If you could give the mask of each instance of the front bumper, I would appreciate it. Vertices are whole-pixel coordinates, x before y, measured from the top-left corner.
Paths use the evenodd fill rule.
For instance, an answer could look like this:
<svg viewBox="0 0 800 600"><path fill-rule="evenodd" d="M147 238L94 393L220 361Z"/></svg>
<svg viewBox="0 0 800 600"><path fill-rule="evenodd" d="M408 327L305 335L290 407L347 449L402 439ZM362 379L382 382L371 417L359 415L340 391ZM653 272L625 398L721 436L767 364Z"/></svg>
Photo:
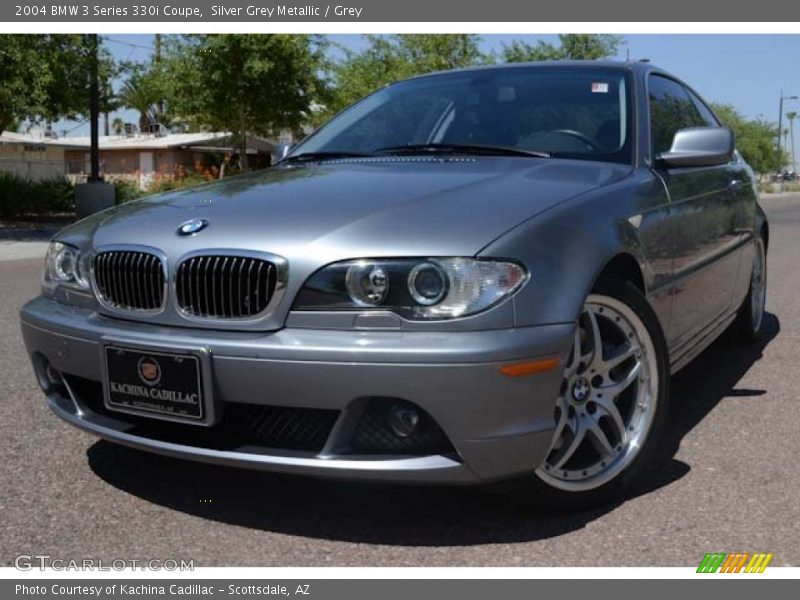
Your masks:
<svg viewBox="0 0 800 600"><path fill-rule="evenodd" d="M93 434L118 443L174 457L266 470L356 479L417 482L477 483L531 472L545 457L552 437L554 401L561 383L561 368L522 377L507 377L498 370L501 365L525 360L558 356L562 365L568 353L574 324L558 324L526 328L470 332L333 331L289 328L273 332L230 332L158 326L108 318L95 312L40 297L26 304L21 311L23 337L31 358L44 357L58 373L90 382L101 382L103 347L111 343L155 350L198 349L208 354L210 376L217 402L337 411L337 416L322 450L290 451L249 445L223 448L137 434L136 419L122 413L95 410L99 398L84 398L71 386L47 393L47 405L62 419ZM353 422L367 398L402 399L423 409L447 436L453 452L418 455L355 454L348 449L348 436L353 435ZM197 426L175 425L178 429Z"/></svg>

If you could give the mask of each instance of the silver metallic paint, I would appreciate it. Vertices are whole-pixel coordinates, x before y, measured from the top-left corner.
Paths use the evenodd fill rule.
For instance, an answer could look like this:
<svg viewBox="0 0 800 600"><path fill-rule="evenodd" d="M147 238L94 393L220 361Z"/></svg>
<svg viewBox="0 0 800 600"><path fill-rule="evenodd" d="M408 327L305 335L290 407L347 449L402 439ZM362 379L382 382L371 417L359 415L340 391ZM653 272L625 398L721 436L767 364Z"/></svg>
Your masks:
<svg viewBox="0 0 800 600"><path fill-rule="evenodd" d="M667 169L651 156L646 78L662 71L646 63L624 63L615 67L632 71L635 149L632 165L570 160L489 157L449 160L347 160L276 168L134 202L93 215L60 232L56 238L88 251L115 243L158 247L173 270L183 257L211 248L277 254L289 264L284 296L269 313L253 323L189 321L175 309L172 293L162 314L114 314L90 297L64 289L32 301L21 310L27 351L46 355L58 370L99 380L99 347L110 339L159 348L187 345L209 349L218 399L348 409L370 394L387 394L417 402L440 422L459 453L459 462L436 456L398 461L221 453L126 437L123 425L80 414L71 398L49 396L49 406L68 422L115 441L175 456L262 468L358 478L473 482L533 471L548 449L553 428L552 411L562 367L541 375L510 379L496 372L502 362L557 355L564 360L582 304L607 266L622 255L637 264L645 290L669 342L673 370L681 367L723 331L747 292L755 238L766 225L750 168L736 157L726 165ZM412 322L388 312L292 312L292 301L305 280L324 265L344 259L413 256L472 256L517 259L530 269L531 280L511 299L480 315L450 321ZM176 226L193 218L206 218L213 225L191 237L176 237ZM253 394L268 381L276 388L275 397Z"/></svg>

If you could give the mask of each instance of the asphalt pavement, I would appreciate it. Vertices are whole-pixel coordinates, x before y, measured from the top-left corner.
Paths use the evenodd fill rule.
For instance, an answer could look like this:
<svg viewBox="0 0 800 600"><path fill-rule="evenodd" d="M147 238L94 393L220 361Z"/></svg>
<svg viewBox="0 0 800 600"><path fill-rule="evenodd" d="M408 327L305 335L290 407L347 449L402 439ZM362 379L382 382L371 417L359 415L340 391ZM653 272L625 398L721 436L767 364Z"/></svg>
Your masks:
<svg viewBox="0 0 800 600"><path fill-rule="evenodd" d="M616 506L568 515L542 513L493 489L369 485L306 479L197 464L154 456L98 440L61 422L46 409L26 357L19 330L18 311L24 301L38 293L42 246L16 246L5 257L36 256L21 260L0 261L0 565L12 565L16 554L45 554L67 558L193 558L196 566L681 566L697 565L707 551L773 552L773 565L800 565L800 252L800 195L781 195L762 201L771 219L767 311L763 341L745 348L720 340L672 380L672 411L657 461L628 500Z"/></svg>

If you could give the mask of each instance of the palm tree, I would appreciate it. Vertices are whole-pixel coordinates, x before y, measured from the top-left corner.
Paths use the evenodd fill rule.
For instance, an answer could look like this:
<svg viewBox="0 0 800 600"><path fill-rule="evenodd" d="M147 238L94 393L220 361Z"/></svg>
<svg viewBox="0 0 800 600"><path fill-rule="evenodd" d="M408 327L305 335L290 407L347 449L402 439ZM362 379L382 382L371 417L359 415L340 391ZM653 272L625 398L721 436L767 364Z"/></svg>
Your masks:
<svg viewBox="0 0 800 600"><path fill-rule="evenodd" d="M146 133L150 131L150 124L156 121L155 111L155 106L161 99L160 95L157 88L146 74L138 73L132 73L129 78L125 81L119 94L120 103L124 106L135 110L140 113L139 122L139 128L141 132Z"/></svg>
<svg viewBox="0 0 800 600"><path fill-rule="evenodd" d="M792 158L792 169L796 174L797 169L795 153L794 134L794 129L793 125L794 121L798 114L796 111L791 111L786 113L786 116L789 121L790 125L791 154Z"/></svg>
<svg viewBox="0 0 800 600"><path fill-rule="evenodd" d="M116 117L113 121L111 125L112 129L116 135L121 135L123 131L124 127L124 123L122 118Z"/></svg>

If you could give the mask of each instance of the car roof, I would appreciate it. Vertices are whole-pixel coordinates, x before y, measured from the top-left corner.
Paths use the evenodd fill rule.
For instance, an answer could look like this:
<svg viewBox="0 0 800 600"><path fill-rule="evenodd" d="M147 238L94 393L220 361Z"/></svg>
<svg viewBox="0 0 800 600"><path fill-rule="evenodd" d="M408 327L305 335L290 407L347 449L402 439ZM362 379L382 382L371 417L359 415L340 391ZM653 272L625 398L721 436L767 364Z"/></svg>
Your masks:
<svg viewBox="0 0 800 600"><path fill-rule="evenodd" d="M467 72L502 69L530 68L543 69L559 67L578 68L606 68L623 70L631 72L643 72L656 71L670 75L648 61L622 61L600 60L548 60L542 61L507 63L500 63L474 66L463 68L438 71L415 76L409 79L416 79L451 73Z"/></svg>

